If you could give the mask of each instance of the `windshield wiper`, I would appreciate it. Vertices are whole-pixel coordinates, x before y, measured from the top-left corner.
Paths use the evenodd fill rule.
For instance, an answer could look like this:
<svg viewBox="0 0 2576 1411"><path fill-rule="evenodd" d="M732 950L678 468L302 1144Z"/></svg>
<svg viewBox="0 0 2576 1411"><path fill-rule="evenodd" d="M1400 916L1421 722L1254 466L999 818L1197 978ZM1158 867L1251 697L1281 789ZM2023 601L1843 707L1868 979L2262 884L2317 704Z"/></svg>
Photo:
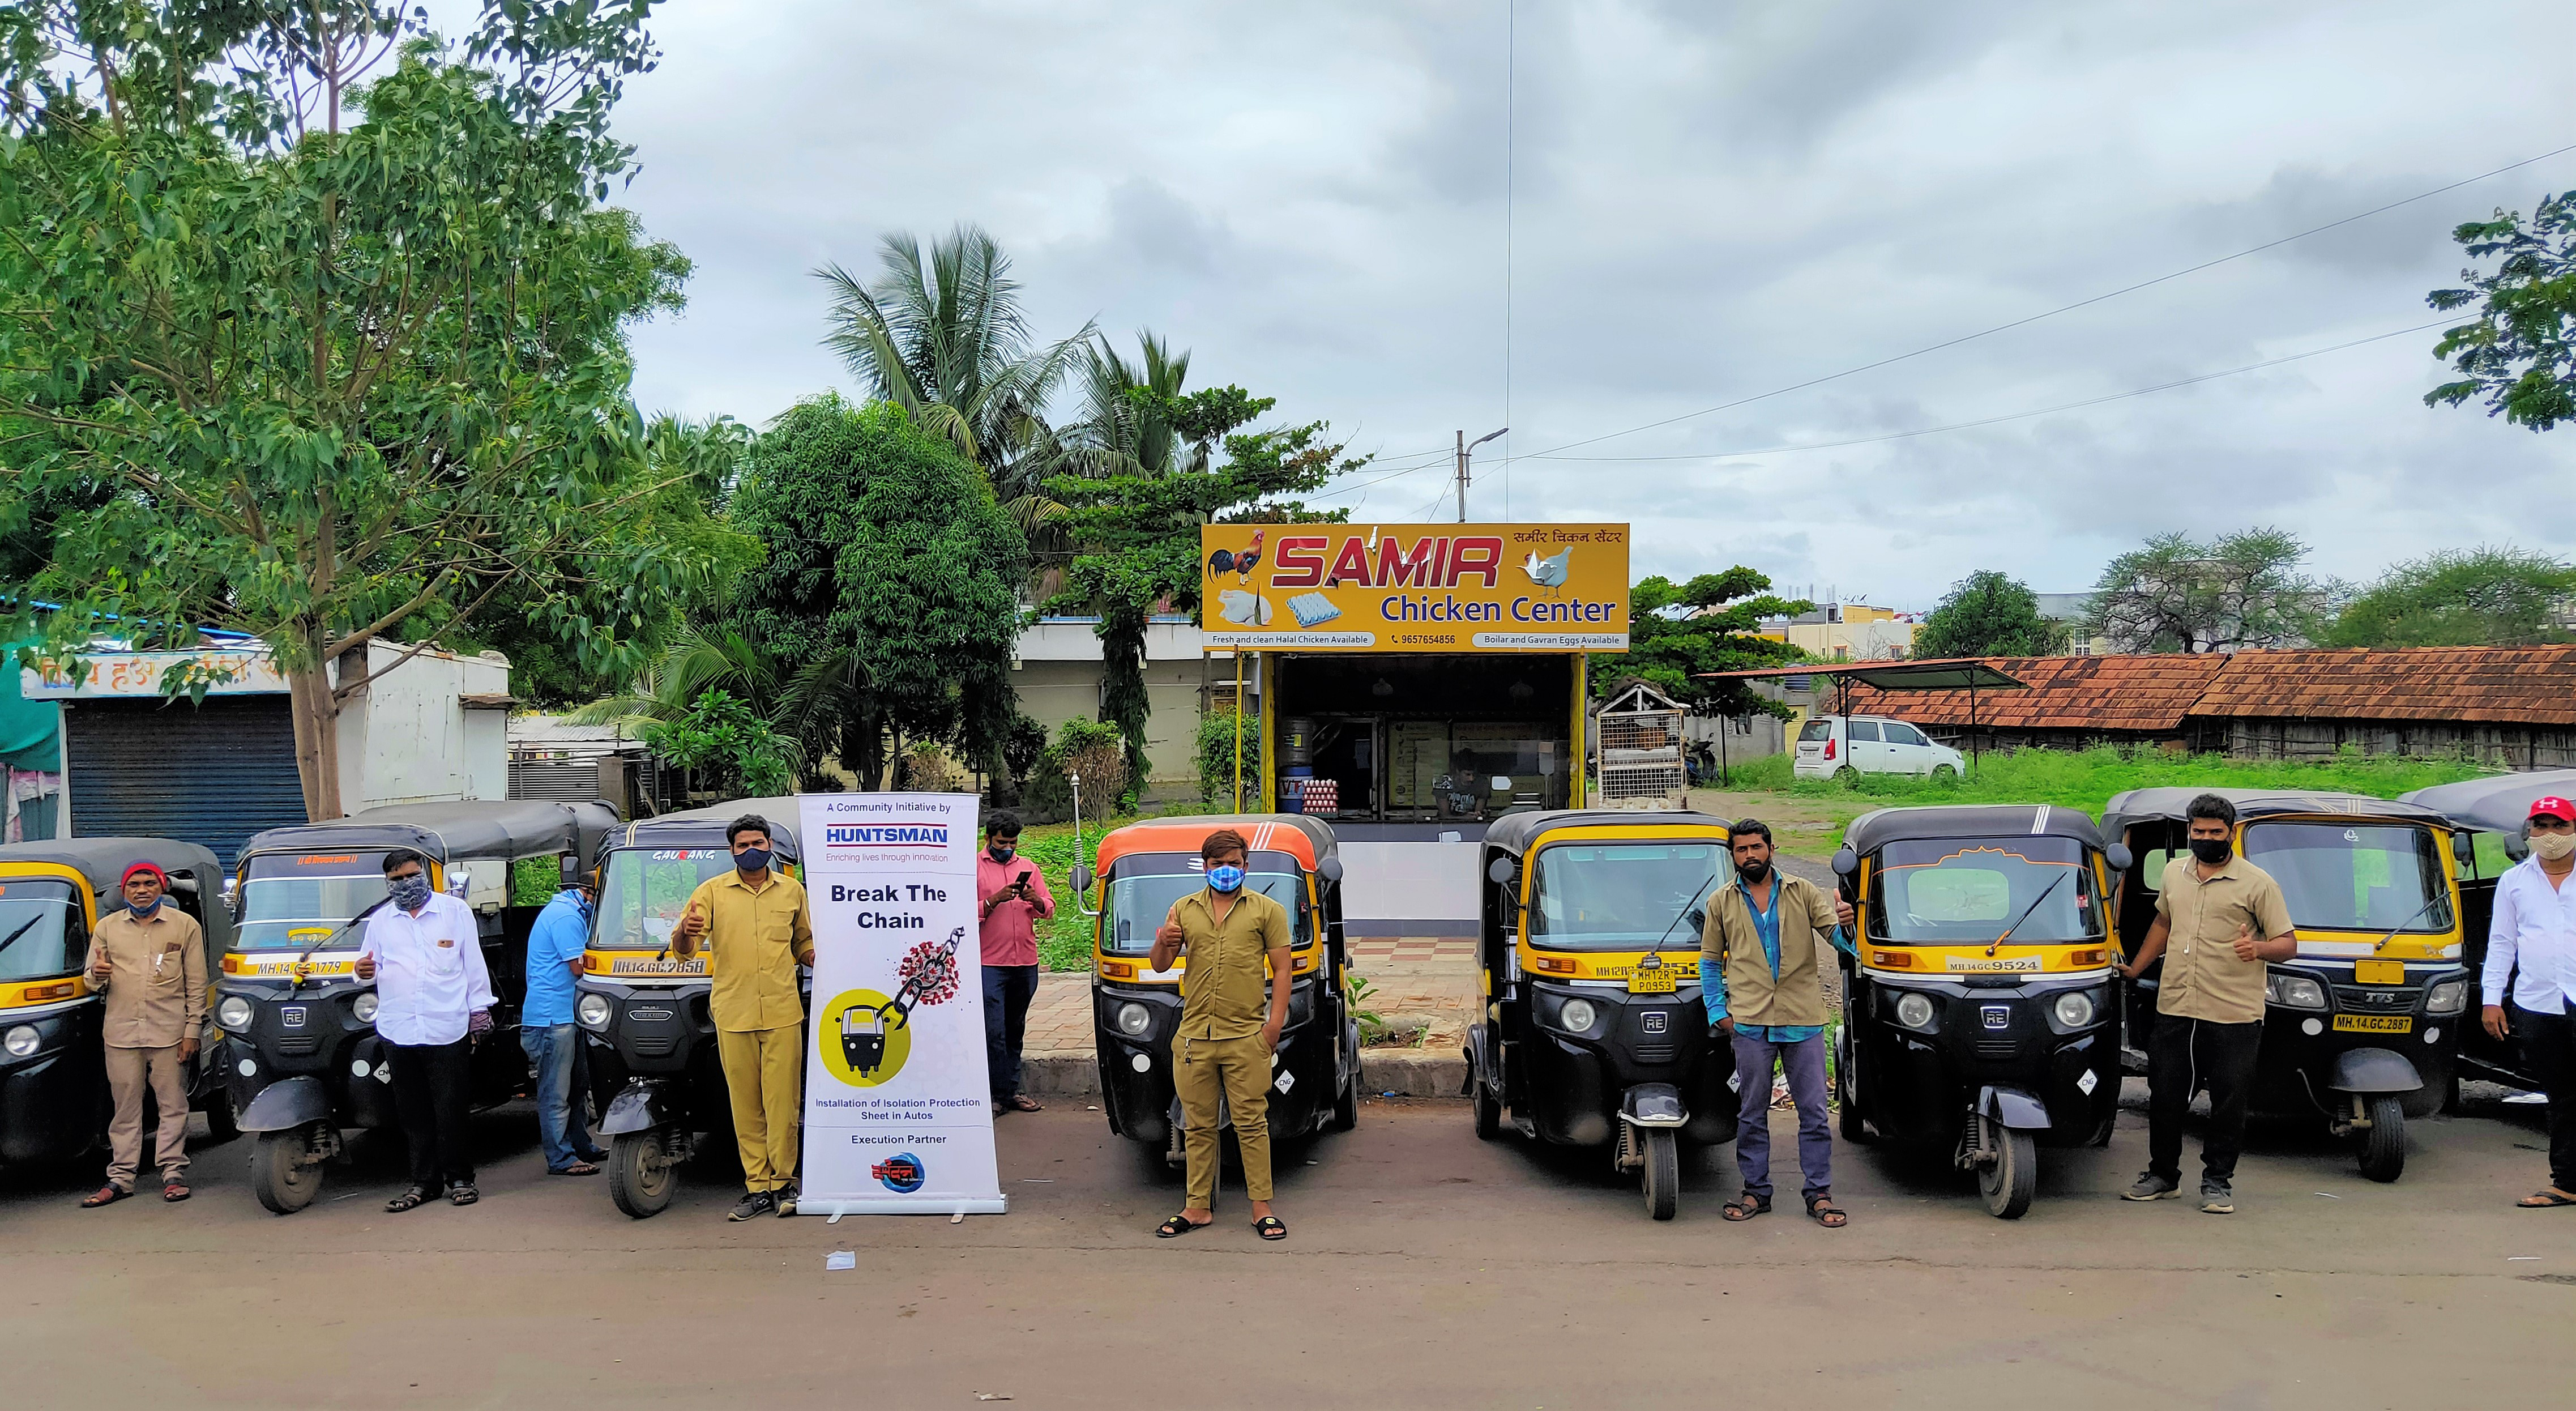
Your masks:
<svg viewBox="0 0 2576 1411"><path fill-rule="evenodd" d="M2013 934L2068 877L2074 875L2073 870L2069 869L2052 881L2012 924L1986 948L1985 955L1989 958L1995 956L2001 944Z"/></svg>
<svg viewBox="0 0 2576 1411"><path fill-rule="evenodd" d="M1641 967L1646 959L1652 959L1658 967L1662 964L1659 954L1660 946L1668 940L1675 926L1690 915L1693 903L1699 901L1716 879L1718 872L1713 871L1704 881L1692 890L1689 901L1680 909L1661 935L1647 949L1645 957L1640 960ZM1775 877L1774 886L1779 885Z"/></svg>
<svg viewBox="0 0 2576 1411"><path fill-rule="evenodd" d="M303 972L304 963L320 949L351 929L391 901L389 896L374 903L306 948L291 963L291 983L286 998L292 999L298 994L306 976Z"/></svg>
<svg viewBox="0 0 2576 1411"><path fill-rule="evenodd" d="M2373 945L2373 953L2378 954L2398 934L2434 908L2447 900L2447 893L2437 889L2415 913L2394 927Z"/></svg>
<svg viewBox="0 0 2576 1411"><path fill-rule="evenodd" d="M0 938L0 952L5 952L8 947L33 927L45 914L40 910L5 938Z"/></svg>

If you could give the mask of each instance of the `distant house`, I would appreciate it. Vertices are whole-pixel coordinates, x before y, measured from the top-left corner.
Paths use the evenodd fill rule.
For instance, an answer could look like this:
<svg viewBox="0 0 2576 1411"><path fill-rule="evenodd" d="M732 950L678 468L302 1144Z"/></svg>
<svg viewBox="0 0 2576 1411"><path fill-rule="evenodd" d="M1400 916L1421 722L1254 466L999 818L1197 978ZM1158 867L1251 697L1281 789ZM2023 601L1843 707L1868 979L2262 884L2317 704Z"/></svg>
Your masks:
<svg viewBox="0 0 2576 1411"><path fill-rule="evenodd" d="M1791 643L1819 661L1899 660L1910 656L1917 625L1916 619L1893 609L1858 603L1832 603L1797 616L1768 619L1759 625L1756 635L1766 639Z"/></svg>

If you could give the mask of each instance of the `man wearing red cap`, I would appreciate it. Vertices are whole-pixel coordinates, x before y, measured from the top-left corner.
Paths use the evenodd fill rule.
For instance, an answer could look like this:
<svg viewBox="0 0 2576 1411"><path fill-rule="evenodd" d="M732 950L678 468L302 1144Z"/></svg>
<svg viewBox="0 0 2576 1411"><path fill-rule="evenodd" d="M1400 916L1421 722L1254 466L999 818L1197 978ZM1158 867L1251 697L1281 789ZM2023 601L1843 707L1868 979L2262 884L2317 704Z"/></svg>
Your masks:
<svg viewBox="0 0 2576 1411"><path fill-rule="evenodd" d="M105 1186L81 1202L87 1208L101 1207L132 1195L140 1162L143 1103L147 1083L159 1109L154 1155L162 1174L164 1201L187 1200L185 1137L190 1109L185 1065L196 1056L205 1011L208 980L202 931L195 920L164 900L168 880L157 865L140 860L125 870L120 888L126 905L101 919L93 934L85 968L92 988L102 992L105 1065L115 1108L109 1129L111 1157Z"/></svg>
<svg viewBox="0 0 2576 1411"><path fill-rule="evenodd" d="M2494 1037L2521 1036L2527 1060L2546 1093L2550 1148L2550 1185L2518 1203L2525 1208L2576 1207L2576 887L2567 884L2576 867L2576 803L2546 795L2530 805L2525 829L2531 855L2501 876L2495 890L2492 926L2482 973L2483 1024ZM2505 1008L2509 983L2513 1014Z"/></svg>

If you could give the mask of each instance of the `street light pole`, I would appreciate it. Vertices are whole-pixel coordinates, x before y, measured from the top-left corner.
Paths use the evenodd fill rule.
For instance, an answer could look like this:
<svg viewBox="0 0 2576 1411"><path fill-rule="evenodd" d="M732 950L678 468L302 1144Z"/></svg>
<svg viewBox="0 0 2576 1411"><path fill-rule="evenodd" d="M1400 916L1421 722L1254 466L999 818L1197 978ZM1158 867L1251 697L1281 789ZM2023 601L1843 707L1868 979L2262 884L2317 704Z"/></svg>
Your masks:
<svg viewBox="0 0 2576 1411"><path fill-rule="evenodd" d="M1507 433L1507 427L1488 434L1471 443L1466 441L1462 429L1457 432L1456 471L1458 522L1467 522L1466 494L1471 478L1471 462L1474 449Z"/></svg>

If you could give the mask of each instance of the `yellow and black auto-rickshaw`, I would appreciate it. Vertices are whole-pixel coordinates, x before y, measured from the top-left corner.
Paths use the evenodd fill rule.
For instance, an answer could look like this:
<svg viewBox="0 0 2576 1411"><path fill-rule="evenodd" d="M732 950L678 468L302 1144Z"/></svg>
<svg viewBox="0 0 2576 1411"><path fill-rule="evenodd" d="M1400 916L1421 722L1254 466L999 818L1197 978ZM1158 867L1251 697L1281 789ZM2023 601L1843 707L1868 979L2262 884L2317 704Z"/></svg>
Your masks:
<svg viewBox="0 0 2576 1411"><path fill-rule="evenodd" d="M366 916L387 899L381 860L397 847L425 855L432 885L472 905L494 994L495 1029L474 1046L471 1097L476 1106L494 1106L527 1091L530 1068L516 1036L527 936L540 907L510 906L513 863L542 858L554 866L550 880L572 878L618 820L604 804L510 800L386 806L327 823L268 830L249 838L237 863L238 936L219 964L215 1018L229 1038L232 1090L242 1130L256 1134L251 1166L253 1190L265 1208L281 1215L303 1209L319 1193L323 1165L341 1149L341 1129L396 1126L390 1076L373 1025L376 991L353 975Z"/></svg>
<svg viewBox="0 0 2576 1411"><path fill-rule="evenodd" d="M208 974L232 937L232 917L218 900L224 872L213 854L199 845L158 838L102 836L0 845L0 1166L71 1161L97 1150L104 1142L110 1109L101 1038L102 999L90 987L85 968L90 936L101 915L124 905L120 879L130 863L148 861L161 868L170 883L166 901L199 922L207 944ZM191 1106L207 1113L213 1141L227 1141L237 1134L225 1086L223 1037L208 1024L191 1080Z"/></svg>
<svg viewBox="0 0 2576 1411"><path fill-rule="evenodd" d="M2191 866L2185 809L2201 793L2218 793L2237 810L2235 849L2279 882L2298 939L2296 958L2269 964L2263 1031L2249 1106L2262 1113L2322 1115L2336 1135L2355 1139L2362 1175L2383 1182L2399 1178L2406 1159L2405 1120L2438 1111L2453 1090L2462 1027L2473 1023L2474 979L2462 965L2461 911L2452 869L2453 828L2436 809L2348 793L2167 788L2123 792L2105 806L2104 834L2124 840L2138 861L2124 876L2116 913L2124 946L2131 953L2148 932L2165 866ZM2132 1047L2149 1032L2161 962L2130 988Z"/></svg>
<svg viewBox="0 0 2576 1411"><path fill-rule="evenodd" d="M1727 822L1698 812L1571 811L1508 814L1492 823L1482 844L1481 1017L1468 1030L1466 1048L1476 1133L1490 1141L1508 1124L1530 1138L1554 1144L1609 1147L1617 1171L1638 1173L1651 1217L1670 1220L1679 1206L1679 1140L1713 1145L1734 1139L1736 1078L1731 1052L1710 1043L1697 973L1702 910L1719 879L1732 875Z"/></svg>
<svg viewBox="0 0 2576 1411"><path fill-rule="evenodd" d="M1886 808L1855 819L1832 863L1859 923L1854 956L1844 956L1843 1010L1834 1046L1841 1135L1856 1142L1870 1129L1891 1140L1951 1146L1955 1166L1975 1173L1989 1213L2009 1220L2025 1214L2036 1188L2037 1148L2107 1144L2114 1126L2122 1070L2114 959L2118 953L2107 899L2130 860L2126 847L2104 844L2090 817L2074 810L2027 804Z"/></svg>
<svg viewBox="0 0 2576 1411"><path fill-rule="evenodd" d="M2504 872L2530 855L2526 825L2531 804L2543 796L2576 797L2576 769L2517 772L2427 788L2400 795L2399 801L2436 810L2453 826L2452 842L2463 915L2461 959L2474 990L2482 976L2493 917L2495 890ZM2528 1092L2544 1086L2517 1034L2498 1040L2470 1013L2458 1024L2460 1068Z"/></svg>
<svg viewBox="0 0 2576 1411"><path fill-rule="evenodd" d="M671 954L672 933L696 887L734 869L725 829L731 820L752 813L767 819L778 866L790 877L798 873L798 800L783 797L748 799L636 821L614 832L599 858L600 894L576 992L576 1021L585 1032L592 1092L603 1115L597 1131L611 1142L608 1189L619 1210L639 1220L664 1210L675 1194L678 1168L699 1151L699 1133L707 1132L730 1154L731 1116L710 1007L713 968L721 959L711 945L684 959Z"/></svg>
<svg viewBox="0 0 2576 1411"><path fill-rule="evenodd" d="M1356 1126L1360 1076L1358 1023L1347 998L1341 891L1342 866L1331 825L1307 815L1213 815L1163 818L1131 824L1107 834L1098 848L1098 877L1078 863L1069 881L1085 912L1095 917L1092 989L1099 1079L1111 1131L1140 1144L1150 1158L1178 1165L1183 1158L1170 1048L1180 1020L1185 956L1169 972L1150 969L1154 934L1177 899L1205 884L1200 844L1212 831L1230 827L1247 838L1246 886L1281 903L1291 915L1294 976L1288 1017L1276 1049L1267 1123L1274 1140ZM1086 894L1096 879L1102 888L1099 908L1093 913Z"/></svg>

